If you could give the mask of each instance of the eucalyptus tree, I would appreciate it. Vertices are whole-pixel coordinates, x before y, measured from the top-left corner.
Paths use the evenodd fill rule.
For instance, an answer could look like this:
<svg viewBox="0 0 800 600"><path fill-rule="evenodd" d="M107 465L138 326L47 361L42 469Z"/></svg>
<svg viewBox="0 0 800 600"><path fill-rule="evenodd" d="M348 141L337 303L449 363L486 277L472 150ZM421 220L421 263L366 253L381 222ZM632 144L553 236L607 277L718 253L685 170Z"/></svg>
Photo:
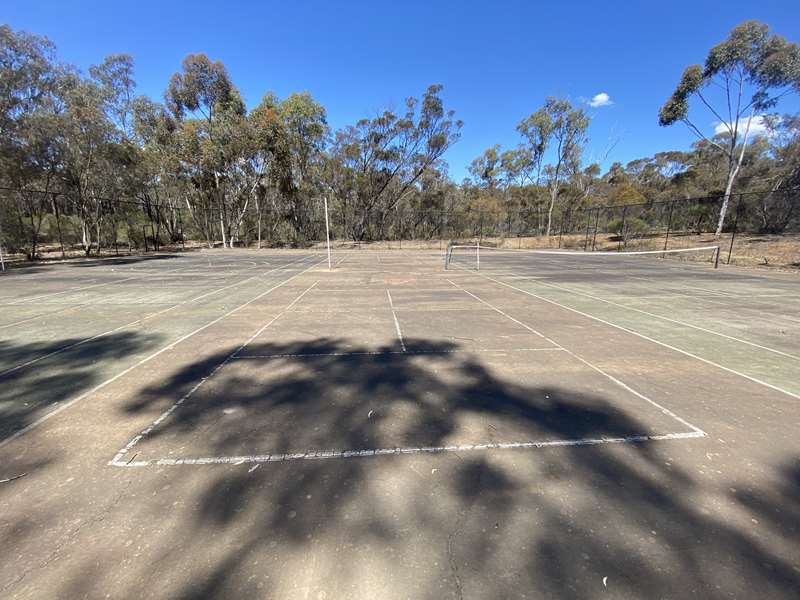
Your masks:
<svg viewBox="0 0 800 600"><path fill-rule="evenodd" d="M208 227L212 213L217 222L224 246L233 245L237 234L233 226L239 223L246 208L232 192L231 182L232 170L249 142L246 132L246 109L240 94L231 81L227 70L220 61L212 61L204 54L190 54L183 60L181 71L174 74L170 80L166 94L167 105L177 123L176 133L182 170L194 193L186 196L186 206L196 226L206 234L209 245L213 245L214 234Z"/></svg>
<svg viewBox="0 0 800 600"><path fill-rule="evenodd" d="M44 102L53 92L57 77L55 58L55 47L48 39L21 31L15 31L6 25L0 25L0 143L4 152L19 142L18 136L24 127L27 116Z"/></svg>
<svg viewBox="0 0 800 600"><path fill-rule="evenodd" d="M728 38L711 49L703 65L692 65L686 68L677 87L659 111L659 125L667 126L679 121L684 122L690 130L723 155L726 168L724 194L716 226L716 236L722 232L733 186L741 168L749 138L755 121L774 108L782 97L793 92L800 92L800 47L778 35L770 33L768 26L757 21L747 21L733 28ZM723 135L708 137L689 116L690 102L694 98L719 122Z"/></svg>
<svg viewBox="0 0 800 600"><path fill-rule="evenodd" d="M79 235L84 252L88 255L96 243L99 252L103 212L103 198L111 192L116 169L116 161L122 159L121 152L113 146L118 140L114 126L108 119L105 110L103 91L95 81L82 77L80 73L74 71L65 74L60 83L61 92L64 103L64 110L61 117L59 142L63 185L80 223Z"/></svg>
<svg viewBox="0 0 800 600"><path fill-rule="evenodd" d="M182 173L177 132L177 123L168 110L162 105L140 95L133 102L133 138L140 151L140 158L137 165L134 195L141 202L144 212L154 226L156 236L160 236L160 227L164 227L172 242L177 242L185 238L185 225L182 218L182 209L190 200L192 190ZM129 214L127 221L132 237L137 237L139 226L144 225L136 219L136 214ZM213 226L201 219L205 227L195 226L205 239L213 238Z"/></svg>
<svg viewBox="0 0 800 600"><path fill-rule="evenodd" d="M57 160L54 142L58 132L54 120L59 106L57 93L59 68L55 56L55 47L45 38L12 29L4 24L0 29L0 183L20 191L3 194L7 199L0 207L0 224L13 245L25 245L28 257L35 258L43 219L52 201L52 196L30 190L42 188L48 192L57 182Z"/></svg>
<svg viewBox="0 0 800 600"><path fill-rule="evenodd" d="M746 203L747 212L753 216L753 220L745 225L766 233L781 233L792 224L796 226L800 225L800 204L797 200L797 191L800 187L800 115L784 115L779 118L770 119L767 125L769 134L760 139L749 152L750 164L745 160L740 178L744 184L752 189L763 190L763 193L753 194L743 197Z"/></svg>
<svg viewBox="0 0 800 600"><path fill-rule="evenodd" d="M543 107L521 121L517 128L526 141L530 155L529 164L534 171L537 182L542 178L547 189L549 197L547 214L546 235L550 235L552 224L552 215L556 200L565 183L580 169L582 151L587 140L587 134L590 118L582 108L573 107L569 100L549 97ZM552 156L551 162L542 168L543 161L549 149Z"/></svg>
<svg viewBox="0 0 800 600"><path fill-rule="evenodd" d="M268 211L271 216L269 227L272 234L282 223L289 222L297 235L303 237L308 228L309 200L317 194L322 173L322 158L328 130L325 108L306 93L293 93L283 101L270 91L248 115L248 132L250 143L240 169L242 192L251 196L256 209L256 227L259 246L261 245L264 212Z"/></svg>
<svg viewBox="0 0 800 600"><path fill-rule="evenodd" d="M500 144L496 144L487 149L479 156L474 159L468 167L468 171L477 185L492 190L497 188L502 177L501 148Z"/></svg>
<svg viewBox="0 0 800 600"><path fill-rule="evenodd" d="M372 119L362 119L354 125L337 132L332 149L333 157L338 169L350 170L353 189L346 191L339 200L350 212L349 233L356 241L364 238L370 220L376 223L376 234L382 236L386 230L386 219L404 197L410 194L423 174L434 165L459 137L462 121L454 119L454 110L446 110L440 96L442 85L431 85L419 99L411 97L406 100L404 113L400 114L387 110Z"/></svg>

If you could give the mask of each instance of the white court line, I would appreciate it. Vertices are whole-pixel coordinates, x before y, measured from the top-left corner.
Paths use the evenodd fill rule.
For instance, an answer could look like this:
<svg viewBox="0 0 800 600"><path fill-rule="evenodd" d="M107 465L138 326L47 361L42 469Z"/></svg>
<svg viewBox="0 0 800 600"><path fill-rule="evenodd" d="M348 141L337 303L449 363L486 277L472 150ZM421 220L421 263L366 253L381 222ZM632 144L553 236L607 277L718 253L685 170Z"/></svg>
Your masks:
<svg viewBox="0 0 800 600"><path fill-rule="evenodd" d="M774 307L769 305L767 309L757 307L743 306L739 303L740 299L730 298L724 297L731 302L724 301L722 296L717 296L713 299L705 295L698 295L683 293L676 294L668 293L663 294L629 295L612 294L606 299L645 300L652 299L663 300L674 298L685 300L697 301L723 307L727 310L742 312L741 311L755 312L762 316L765 314L765 310L770 310ZM796 323L800 323L800 318L796 318L785 314L773 314L769 313L769 321L784 320ZM515 279L528 280L538 280L541 278L520 276ZM748 300L756 299L763 296L756 294L747 295Z"/></svg>
<svg viewBox="0 0 800 600"><path fill-rule="evenodd" d="M404 276L408 275L429 277L436 274L438 272L432 264L431 266L431 270L422 272L418 271L409 271L405 270L400 267L397 270L357 269L350 267L346 272L346 274L383 275L382 274L402 275Z"/></svg>
<svg viewBox="0 0 800 600"><path fill-rule="evenodd" d="M3 300L13 299L16 301L21 301L25 303L38 300L45 298L82 290L94 288L100 286L109 285L131 280L142 276L135 276L111 282L98 283L96 284L86 286L71 288L57 292L31 297L26 297L6 296L1 299ZM96 278L89 281L97 281Z"/></svg>
<svg viewBox="0 0 800 600"><path fill-rule="evenodd" d="M492 310L487 308L478 308L448 307L419 305L414 306L395 307L395 311L400 312L478 312ZM298 313L315 314L354 314L354 308L326 309L320 309L310 306L305 306L294 311ZM359 314L371 312L384 312L386 308L378 307L365 307L359 306L357 310Z"/></svg>
<svg viewBox="0 0 800 600"><path fill-rule="evenodd" d="M611 322L533 293L501 281L491 277L479 274L479 276L503 286L510 288L553 305L558 306L564 309L615 328L695 359L758 384L782 393L787 395L796 399L800 399L800 395L794 393L756 378L719 364L687 351L681 349L623 326Z"/></svg>
<svg viewBox="0 0 800 600"><path fill-rule="evenodd" d="M125 268L125 264L118 269L112 269L104 272L109 274L118 271L139 273L137 275L119 280L100 283L88 286L78 287L33 297L26 297L8 296L0 297L0 302L7 300L13 300L13 304L17 304L24 305L29 302L40 299L82 290L95 288L101 286L107 286L138 279L170 275L170 277L175 277L175 271L185 271L199 266L191 263L168 269L164 269L158 268L137 270L135 267ZM242 270L226 274L227 276L239 274ZM96 278L88 281L96 281ZM101 265L105 267L108 265ZM47 280L42 279L43 282Z"/></svg>
<svg viewBox="0 0 800 600"><path fill-rule="evenodd" d="M537 281L536 283L571 293L577 294L624 309L637 312L652 317L683 326L691 328L747 345L771 352L795 360L800 360L800 357L775 349L706 328L681 321L633 307L625 305L574 289L565 287L542 281Z"/></svg>
<svg viewBox="0 0 800 600"><path fill-rule="evenodd" d="M406 352L406 348L400 326L395 310L391 295L388 289L386 289L386 293L388 298L390 307L394 321L395 326L400 345L403 352Z"/></svg>
<svg viewBox="0 0 800 600"><path fill-rule="evenodd" d="M111 384L140 366L145 364L167 351L171 350L177 345L232 315L313 268L325 261L323 260L315 263L301 271L224 314L174 341L151 354L114 376L102 382L80 395L62 403L54 403L55 408L49 412L0 442L0 448L19 438L59 413Z"/></svg>
<svg viewBox="0 0 800 600"><path fill-rule="evenodd" d="M78 305L68 305L63 307L56 310L45 313L41 313L35 316L31 317L18 321L2 325L0 325L0 329L4 329L26 323L39 318L42 318L69 310L73 310L85 306L85 305L80 304Z"/></svg>
<svg viewBox="0 0 800 600"><path fill-rule="evenodd" d="M359 292L363 290L378 291L381 289L385 289L385 285L373 287L366 285L362 285L361 282L354 282L355 285L359 285L357 290L352 287L346 288L328 288L318 287L317 292ZM388 284L393 288L395 292L444 292L451 291L450 287L432 288L424 288L408 287L403 284Z"/></svg>
<svg viewBox="0 0 800 600"><path fill-rule="evenodd" d="M5 299L14 298L15 302L26 303L50 297L77 291L112 285L138 279L142 279L156 274L154 273L149 273L147 274L142 274L114 281L100 283L82 287L72 288L58 292L49 293L32 297L21 297L9 296L2 298ZM165 274L175 270L181 269L184 267L178 267L175 269L163 270L158 274Z"/></svg>
<svg viewBox="0 0 800 600"><path fill-rule="evenodd" d="M126 454L165 420L210 379L214 377L218 372L232 360L253 341L284 314L290 311L297 302L319 282L316 281L301 293L288 305L283 310L262 326L254 333L240 346L230 354L211 371L208 376L204 377L176 402L165 411L138 435L131 439L114 457L108 464L112 466L123 466L129 463L120 463L122 457ZM323 260L315 264L322 264Z"/></svg>
<svg viewBox="0 0 800 600"><path fill-rule="evenodd" d="M480 298L467 290L451 281L454 286L460 289L474 298L492 308L497 312L507 318L520 325L524 328L541 336L571 356L605 377L611 381L637 397L647 402L658 409L664 414L683 424L683 425L704 436L705 434L701 429L693 425L670 410L654 401L648 397L632 388L617 378L598 367L552 339L538 332L533 328L509 315L485 300Z"/></svg>
<svg viewBox="0 0 800 600"><path fill-rule="evenodd" d="M334 356L338 357L355 356L376 356L399 355L431 355L444 354L497 353L537 352L550 351L562 351L564 348L556 347L549 347L545 348L525 348L503 349L463 349L441 350L416 350L394 351L386 350L354 352L332 352L284 354L258 355L241 355L233 357L238 360L251 359L272 359L295 358L309 358Z"/></svg>
<svg viewBox="0 0 800 600"><path fill-rule="evenodd" d="M102 301L80 304L71 304L55 311L38 316L45 316L71 310L76 310L85 306L93 306L102 305L103 307L135 304L135 302L117 303L111 303ZM251 277L207 293L187 301L183 301L173 306L172 308L183 305L188 302L193 302L205 297L232 287L240 285L255 278L279 269L283 267L277 267L265 273ZM0 326L1 329L23 324L39 317L31 317L31 318ZM8 304L3 304L1 301L0 304L10 306L27 306L27 302L16 302ZM149 305L168 304L165 302L159 302L157 303L146 303ZM197 274L186 275L197 279ZM181 270L191 269L191 266L185 266ZM298 261L292 261L283 266L289 265ZM177 275L173 272L169 277L174 277ZM146 319L160 313L158 313L145 317ZM232 274L237 275L242 271L237 271ZM169 286L171 290L175 290L175 286ZM181 273L176 276L184 276ZM4 374L0 372L0 377ZM264 264L269 264L268 261Z"/></svg>
<svg viewBox="0 0 800 600"><path fill-rule="evenodd" d="M223 288L202 294L202 295L192 299L183 301L164 309L152 313L128 323L67 345L58 348L50 352L14 366L0 372L0 378L6 375L27 367L46 359L71 349L112 334L120 330L136 325L187 304L236 285L239 285L257 277L266 275L274 271L283 269L286 266L274 268L260 275L254 276ZM306 259L299 259L287 264L292 264Z"/></svg>
<svg viewBox="0 0 800 600"><path fill-rule="evenodd" d="M202 457L198 458L159 458L150 460L108 463L113 466L119 467L136 468L152 466L190 466L224 464L235 465L258 463L284 462L298 460L309 460L355 458L428 453L433 454L452 452L482 451L500 449L526 449L560 447L592 446L610 444L641 443L646 442L706 437L701 431L693 431L655 435L634 435L622 437L602 438L589 438L520 442L494 443L484 443L465 445L431 446L386 448L363 450L349 450L311 451L295 453L284 453L253 455Z"/></svg>
<svg viewBox="0 0 800 600"><path fill-rule="evenodd" d="M227 363L235 358L250 358L239 354L257 335L288 310L307 292L311 287L297 298L281 313L263 327L238 349L230 355L212 371L210 375L198 382L191 390L157 418L151 425L136 436L109 461L109 466L128 467L230 464L278 462L313 459L344 458L423 453L432 453L500 449L584 446L619 443L638 443L650 441L698 438L705 437L705 433L667 409L540 333L539 335L553 344L552 351L564 351L632 394L647 402L693 431L655 435L639 435L611 438L590 438L559 440L442 446L394 448L344 451L339 450L273 454L192 458L161 458L142 461L122 460L144 437L148 435L198 389ZM533 332L539 333L493 306L494 310ZM459 286L451 282L454 286L486 304L491 305Z"/></svg>

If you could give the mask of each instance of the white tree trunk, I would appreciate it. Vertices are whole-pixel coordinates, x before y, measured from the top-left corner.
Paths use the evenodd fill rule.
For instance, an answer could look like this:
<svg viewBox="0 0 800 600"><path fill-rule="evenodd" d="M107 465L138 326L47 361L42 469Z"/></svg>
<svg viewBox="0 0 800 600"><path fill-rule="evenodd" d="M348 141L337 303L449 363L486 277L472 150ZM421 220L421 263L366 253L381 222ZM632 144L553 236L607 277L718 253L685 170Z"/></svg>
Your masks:
<svg viewBox="0 0 800 600"><path fill-rule="evenodd" d="M715 238L719 238L722 232L726 215L729 205L732 188L742 164L748 139L749 132L754 113L752 110L747 122L743 138L742 147L738 159L729 170L723 202L720 211L718 223L715 234Z"/></svg>
<svg viewBox="0 0 800 600"><path fill-rule="evenodd" d="M555 202L558 191L558 186L552 186L550 192L550 203L549 203L547 220L546 235L549 238L551 230L552 220L552 214L554 207Z"/></svg>
<svg viewBox="0 0 800 600"><path fill-rule="evenodd" d="M257 221L258 219L257 226L257 248L261 250L262 244L262 225L261 206L260 202L256 201Z"/></svg>
<svg viewBox="0 0 800 600"><path fill-rule="evenodd" d="M220 228L222 239L222 244L223 248L227 248L227 238L226 234L224 221L223 216L221 211L220 214Z"/></svg>
<svg viewBox="0 0 800 600"><path fill-rule="evenodd" d="M81 217L82 241L82 246L85 252L89 252L91 245L91 237L88 225L85 218Z"/></svg>

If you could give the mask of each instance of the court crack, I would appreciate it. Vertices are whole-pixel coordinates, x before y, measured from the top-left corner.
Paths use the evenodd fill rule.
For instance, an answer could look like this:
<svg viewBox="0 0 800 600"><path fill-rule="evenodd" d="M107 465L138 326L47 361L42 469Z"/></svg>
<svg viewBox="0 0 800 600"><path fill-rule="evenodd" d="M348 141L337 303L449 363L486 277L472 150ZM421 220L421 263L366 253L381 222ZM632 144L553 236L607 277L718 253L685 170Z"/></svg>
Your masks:
<svg viewBox="0 0 800 600"><path fill-rule="evenodd" d="M454 546L458 537L462 532L468 518L477 499L477 495L475 495L464 509L460 512L455 524L447 539L447 553L448 561L454 584L454 597L458 600L463 600L463 583L459 574L459 568L455 556Z"/></svg>
<svg viewBox="0 0 800 600"><path fill-rule="evenodd" d="M53 562L57 559L62 549L80 535L80 533L88 527L101 523L105 520L109 512L117 506L125 495L131 484L130 479L125 485L116 495L112 501L104 507L100 513L84 521L62 536L45 559L40 563L25 570L14 580L0 588L0 595L20 585L27 576L35 571L40 571L46 569Z"/></svg>

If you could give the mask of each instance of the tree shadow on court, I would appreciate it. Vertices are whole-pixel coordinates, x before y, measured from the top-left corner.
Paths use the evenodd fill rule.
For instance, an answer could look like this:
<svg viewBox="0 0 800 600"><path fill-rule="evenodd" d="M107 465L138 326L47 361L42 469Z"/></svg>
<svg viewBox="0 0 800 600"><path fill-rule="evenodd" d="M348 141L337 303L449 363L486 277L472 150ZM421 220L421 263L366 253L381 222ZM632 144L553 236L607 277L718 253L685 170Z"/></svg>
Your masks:
<svg viewBox="0 0 800 600"><path fill-rule="evenodd" d="M126 506L126 518L149 530L149 543L158 547L142 567L138 593L158 595L160 582L181 569L183 582L170 597L320 597L509 598L533 592L540 597L579 598L607 596L686 597L701 593L709 599L747 595L756 588L763 597L789 597L800 585L797 532L784 524L798 515L798 469L794 461L779 469L769 487L734 495L723 478L710 479L690 468L696 441L473 451L461 448L437 453L285 461L263 464L185 466L132 472L144 494L158 494L161 507L175 501L166 516L144 502ZM463 352L457 344L408 340L420 354L397 354L394 347L359 357L354 352L376 352L330 338L305 343L255 344L246 349L251 358L234 359L207 381L137 447L139 459L167 456L197 457L324 450L351 450L533 440L549 441L647 434L646 406L632 414L602 395L575 392L571 385L526 386L510 380L496 360ZM143 391L126 409L129 415L159 415L229 357L229 349L180 370L168 380ZM87 566L94 576L71 579L70 595L90 594L105 587L94 562ZM754 529L753 518L782 535L778 543ZM543 360L534 352L526 360Z"/></svg>
<svg viewBox="0 0 800 600"><path fill-rule="evenodd" d="M75 397L97 385L104 378L100 368L106 362L120 360L153 347L161 340L159 335L122 332L101 337L70 348L85 338L66 338L48 342L19 343L7 340L0 340L0 355L3 359L0 377L0 441L14 434L51 410L53 406ZM42 357L40 361L24 365Z"/></svg>

